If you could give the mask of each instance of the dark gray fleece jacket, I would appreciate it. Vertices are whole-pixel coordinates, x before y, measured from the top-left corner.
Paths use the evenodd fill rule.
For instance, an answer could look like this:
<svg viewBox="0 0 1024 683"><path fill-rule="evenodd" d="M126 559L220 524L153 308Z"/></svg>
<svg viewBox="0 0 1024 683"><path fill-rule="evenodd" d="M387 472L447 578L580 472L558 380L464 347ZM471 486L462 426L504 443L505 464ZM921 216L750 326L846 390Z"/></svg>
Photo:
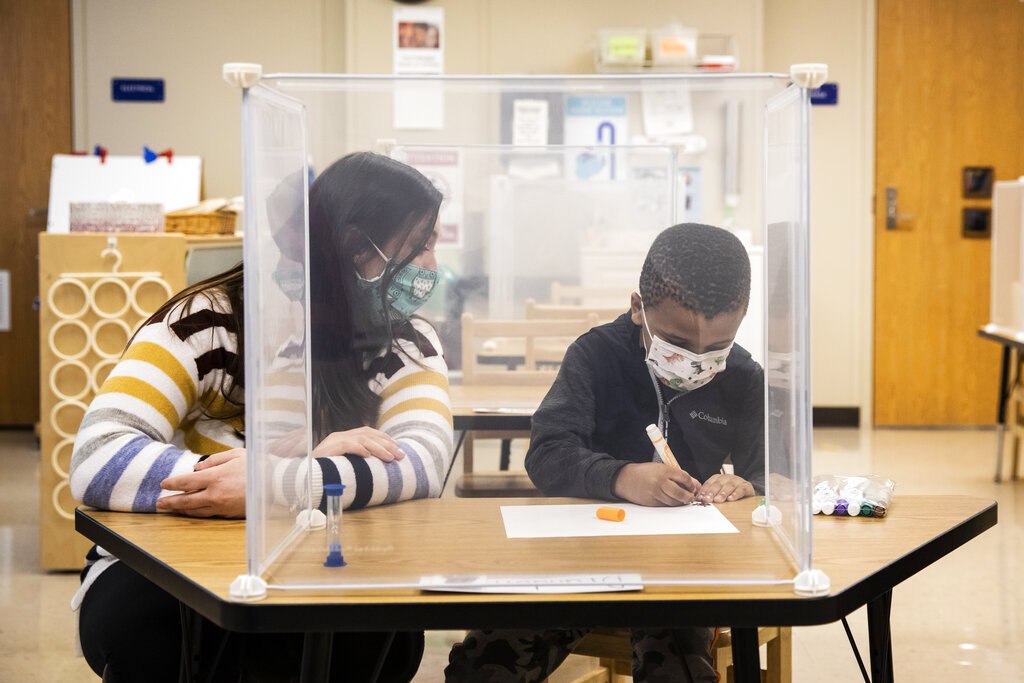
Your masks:
<svg viewBox="0 0 1024 683"><path fill-rule="evenodd" d="M532 420L531 441L525 464L532 482L546 495L617 500L612 488L620 470L629 463L651 462L655 451L645 431L648 424L660 424L681 467L702 482L719 472L724 462L731 461L736 474L750 482L759 494L764 490L764 372L746 350L734 344L723 371L705 386L688 392L677 392L659 383L655 386L646 364L640 329L627 313L584 334L569 346L555 381Z"/></svg>

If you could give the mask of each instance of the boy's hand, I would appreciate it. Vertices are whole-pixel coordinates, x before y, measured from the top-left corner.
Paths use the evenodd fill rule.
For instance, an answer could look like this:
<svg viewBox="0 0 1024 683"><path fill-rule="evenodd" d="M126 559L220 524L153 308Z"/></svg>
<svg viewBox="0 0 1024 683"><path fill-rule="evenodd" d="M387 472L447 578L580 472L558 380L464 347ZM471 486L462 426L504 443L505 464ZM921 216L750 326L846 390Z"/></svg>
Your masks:
<svg viewBox="0 0 1024 683"><path fill-rule="evenodd" d="M693 502L696 493L700 487L700 483L686 472L662 463L634 463L627 465L621 469L614 483L613 490L615 495L636 504L648 506L680 506Z"/></svg>
<svg viewBox="0 0 1024 683"><path fill-rule="evenodd" d="M730 474L716 474L708 479L694 496L699 500L709 503L721 503L756 495L752 485L744 479L738 476Z"/></svg>

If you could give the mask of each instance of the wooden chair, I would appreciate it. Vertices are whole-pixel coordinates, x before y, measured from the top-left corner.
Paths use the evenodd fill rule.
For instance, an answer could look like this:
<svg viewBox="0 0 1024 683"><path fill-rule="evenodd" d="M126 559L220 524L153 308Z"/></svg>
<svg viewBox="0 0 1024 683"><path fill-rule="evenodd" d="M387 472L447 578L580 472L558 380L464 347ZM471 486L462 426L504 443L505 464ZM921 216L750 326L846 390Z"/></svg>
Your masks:
<svg viewBox="0 0 1024 683"><path fill-rule="evenodd" d="M629 631L625 629L595 629L584 637L574 650L573 654L598 658L599 666L574 680L573 683L618 683L621 679L632 675L632 650ZM790 627L762 627L758 629L759 646L767 644L767 670L762 670L762 680L768 683L792 683L792 633ZM721 628L712 653L715 667L722 683L733 682L731 638L730 629Z"/></svg>
<svg viewBox="0 0 1024 683"><path fill-rule="evenodd" d="M1005 399L1005 427L1011 435L1010 479L1015 480L1019 479L1020 448L1024 431L1024 388L1024 353L1011 346L1009 367L1008 390ZM997 483L1002 480L1003 464L1003 448L997 453L996 478Z"/></svg>
<svg viewBox="0 0 1024 683"><path fill-rule="evenodd" d="M462 317L462 360L463 384L468 385L511 386L548 386L554 381L559 363L569 343L597 323L593 315L577 320L501 320L477 319L465 312ZM525 471L474 472L474 441L481 439L500 439L504 442L516 438L529 438L529 431L476 431L467 432L463 442L463 474L455 483L456 495L462 497L510 497L539 495ZM488 359L499 361L487 363Z"/></svg>
<svg viewBox="0 0 1024 683"><path fill-rule="evenodd" d="M589 319L592 315L596 324L602 324L613 320L628 310L628 299L620 306L591 306L575 304L538 304L534 299L530 298L525 301L525 316L527 320L556 319L570 320L581 319Z"/></svg>

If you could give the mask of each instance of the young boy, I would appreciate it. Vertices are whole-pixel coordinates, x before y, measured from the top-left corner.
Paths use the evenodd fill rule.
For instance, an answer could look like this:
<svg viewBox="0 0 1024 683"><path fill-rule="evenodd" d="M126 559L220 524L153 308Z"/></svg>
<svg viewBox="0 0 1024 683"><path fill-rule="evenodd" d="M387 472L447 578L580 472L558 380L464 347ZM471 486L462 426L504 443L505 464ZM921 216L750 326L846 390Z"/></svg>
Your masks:
<svg viewBox="0 0 1024 683"><path fill-rule="evenodd" d="M534 484L547 496L574 496L657 506L678 506L696 501L722 503L764 492L764 373L747 351L733 343L749 301L751 275L747 251L733 234L719 228L698 224L680 224L663 231L652 244L640 273L639 293L632 293L630 311L608 324L596 327L576 340L567 350L555 383L534 415L526 468ZM542 680L562 662L586 631L574 630L472 632L452 650L447 674L450 681ZM632 630L634 681L718 681L709 656L716 630L710 628ZM645 427L655 423L666 437L681 469L657 461ZM727 460L735 473L722 471Z"/></svg>

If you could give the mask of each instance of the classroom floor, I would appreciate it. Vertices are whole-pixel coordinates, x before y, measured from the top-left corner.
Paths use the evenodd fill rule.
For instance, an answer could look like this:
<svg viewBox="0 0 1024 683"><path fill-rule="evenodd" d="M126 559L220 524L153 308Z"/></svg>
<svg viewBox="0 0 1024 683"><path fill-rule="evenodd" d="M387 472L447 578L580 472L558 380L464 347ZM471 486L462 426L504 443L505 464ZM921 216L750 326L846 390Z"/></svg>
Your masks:
<svg viewBox="0 0 1024 683"><path fill-rule="evenodd" d="M874 471L897 481L896 515L899 494L967 494L999 500L999 525L900 585L894 592L892 612L895 675L899 681L992 680L1024 680L1024 590L1019 567L1024 566L1024 482L993 483L995 435L992 430L852 429L820 429L815 432L814 473L854 474ZM97 681L81 658L75 658L73 643L74 618L67 604L79 581L74 573L41 573L38 568L38 492L39 452L29 431L0 431L0 680L61 682ZM811 683L827 680L860 681L859 671L841 624L794 629L794 683ZM438 631L427 633L428 647L416 682L440 681L449 646L460 632ZM867 633L864 609L848 618L863 655L867 657ZM566 681L593 665L589 659L571 658L552 681ZM522 455L513 451L513 467Z"/></svg>

